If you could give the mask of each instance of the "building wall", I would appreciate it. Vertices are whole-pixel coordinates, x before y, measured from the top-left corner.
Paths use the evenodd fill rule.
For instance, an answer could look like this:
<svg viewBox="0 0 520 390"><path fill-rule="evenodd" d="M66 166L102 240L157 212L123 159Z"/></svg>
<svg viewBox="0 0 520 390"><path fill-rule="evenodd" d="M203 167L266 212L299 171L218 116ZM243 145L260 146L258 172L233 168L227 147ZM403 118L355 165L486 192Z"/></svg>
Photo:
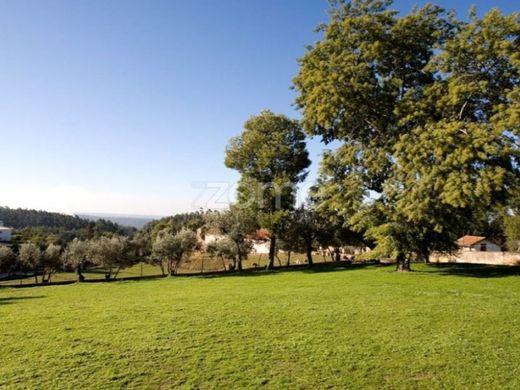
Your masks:
<svg viewBox="0 0 520 390"><path fill-rule="evenodd" d="M10 242L11 240L11 235L12 231L8 229L9 230L0 230L0 241L3 242Z"/></svg>
<svg viewBox="0 0 520 390"><path fill-rule="evenodd" d="M465 247L464 246L463 251L469 251L473 252L478 251L483 251L482 248L482 244L485 244L486 248L487 249L483 252L501 252L501 248L497 245L489 241L485 240L485 241L480 242L470 247Z"/></svg>
<svg viewBox="0 0 520 390"><path fill-rule="evenodd" d="M430 262L435 263L458 263L477 264L500 265L520 265L520 253L510 252L496 252L488 251L484 252L480 251L460 251L462 252L457 252L451 255L437 254L432 254L430 257Z"/></svg>
<svg viewBox="0 0 520 390"><path fill-rule="evenodd" d="M260 241L255 241L257 242L253 242L253 246L252 253L261 254L269 254L270 242L271 241L264 241L266 242Z"/></svg>

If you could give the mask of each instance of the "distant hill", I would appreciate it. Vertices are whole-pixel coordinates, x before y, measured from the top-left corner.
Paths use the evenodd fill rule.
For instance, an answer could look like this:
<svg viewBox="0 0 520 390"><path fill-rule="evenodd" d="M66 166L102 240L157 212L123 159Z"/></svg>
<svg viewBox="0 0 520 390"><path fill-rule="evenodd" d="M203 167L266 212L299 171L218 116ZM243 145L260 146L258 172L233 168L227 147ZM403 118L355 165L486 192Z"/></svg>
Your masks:
<svg viewBox="0 0 520 390"><path fill-rule="evenodd" d="M107 220L122 226L135 227L133 228L141 229L147 224L159 218L156 217L146 216L132 216L122 215L100 214L78 214L78 217L92 221L103 220Z"/></svg>
<svg viewBox="0 0 520 390"><path fill-rule="evenodd" d="M109 232L113 233L126 234L132 230L127 227L124 227L114 222L104 219L99 218L94 221L90 219L83 218L76 216L39 210L23 209L19 208L15 209L0 206L0 220L7 226L17 229L37 228L54 229L60 229L64 231L94 230L101 233Z"/></svg>

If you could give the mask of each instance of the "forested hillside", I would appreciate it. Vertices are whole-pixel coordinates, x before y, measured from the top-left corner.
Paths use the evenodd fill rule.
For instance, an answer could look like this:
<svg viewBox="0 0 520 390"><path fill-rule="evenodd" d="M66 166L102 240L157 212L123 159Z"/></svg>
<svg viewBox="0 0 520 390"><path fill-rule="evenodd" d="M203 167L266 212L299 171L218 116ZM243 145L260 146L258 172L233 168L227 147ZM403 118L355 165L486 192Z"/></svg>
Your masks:
<svg viewBox="0 0 520 390"><path fill-rule="evenodd" d="M92 221L74 216L37 210L19 209L14 209L7 207L0 207L0 220L4 225L15 228L15 241L25 241L42 242L46 241L59 242L67 242L75 238L88 238L105 233L114 233L127 235L135 231L135 229L121 226L113 222L102 219L96 221Z"/></svg>

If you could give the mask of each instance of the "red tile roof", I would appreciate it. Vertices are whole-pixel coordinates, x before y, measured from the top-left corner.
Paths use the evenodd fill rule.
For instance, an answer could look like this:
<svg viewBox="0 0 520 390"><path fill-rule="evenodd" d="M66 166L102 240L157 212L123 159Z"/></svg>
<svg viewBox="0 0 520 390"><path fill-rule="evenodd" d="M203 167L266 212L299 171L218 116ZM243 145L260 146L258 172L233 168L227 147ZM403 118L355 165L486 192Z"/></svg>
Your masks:
<svg viewBox="0 0 520 390"><path fill-rule="evenodd" d="M486 239L486 238L487 237L466 235L460 238L456 241L459 246L464 247L470 247Z"/></svg>

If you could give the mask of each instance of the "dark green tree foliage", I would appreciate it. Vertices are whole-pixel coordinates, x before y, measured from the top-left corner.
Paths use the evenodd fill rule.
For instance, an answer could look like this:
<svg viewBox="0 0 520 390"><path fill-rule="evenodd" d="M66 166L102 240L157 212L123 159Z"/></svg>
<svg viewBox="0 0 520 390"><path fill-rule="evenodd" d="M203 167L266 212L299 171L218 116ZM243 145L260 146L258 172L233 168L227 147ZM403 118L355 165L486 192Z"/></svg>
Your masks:
<svg viewBox="0 0 520 390"><path fill-rule="evenodd" d="M15 267L16 261L16 255L13 250L9 247L5 245L0 245L0 272L10 272Z"/></svg>
<svg viewBox="0 0 520 390"><path fill-rule="evenodd" d="M206 219L206 225L210 229L215 230L224 235L229 241L215 243L215 245L210 246L209 252L214 252L217 257L230 259L233 253L233 261L234 269L238 271L242 271L242 261L246 259L252 248L252 244L248 237L254 234L258 228L258 226L255 214L249 209L235 205L231 205L228 211L208 213ZM229 250L229 242L233 244L233 249Z"/></svg>
<svg viewBox="0 0 520 390"><path fill-rule="evenodd" d="M184 213L176 214L172 216L166 217L156 221L152 221L143 227L142 232L148 235L153 242L156 239L159 233L166 230L173 235L179 232L184 228L193 231L204 227L205 221L205 214L212 211L205 212L201 210L196 212Z"/></svg>
<svg viewBox="0 0 520 390"><path fill-rule="evenodd" d="M396 257L400 270L408 270L411 257L427 257L432 250L452 250L458 234L482 221L483 211L504 203L518 188L519 82L519 15L504 16L494 9L481 20L474 17L467 23L460 22L439 7L428 5L402 17L388 8L392 1L355 0L351 2L335 2L329 23L321 27L322 37L300 61L300 72L293 82L299 93L297 103L303 113L303 126L310 135L321 136L324 142L341 141L339 148L324 155L317 195L321 208L342 216L348 224L377 242L375 254Z"/></svg>
<svg viewBox="0 0 520 390"><path fill-rule="evenodd" d="M96 221L92 221L74 216L56 213L42 211L21 209L13 209L6 207L0 207L0 219L6 225L15 229L13 237L15 242L32 242L36 244L45 246L50 243L59 244L63 246L75 238L88 239L98 237L104 234L110 234L129 235L135 232L135 228L123 227L110 221L101 219Z"/></svg>
<svg viewBox="0 0 520 390"><path fill-rule="evenodd" d="M310 162L306 148L305 136L298 122L290 119L283 115L277 115L269 111L263 111L257 116L252 117L245 123L243 132L240 136L232 138L227 146L225 162L227 167L237 170L242 176L239 184L238 193L238 207L246 207L259 215L259 223L270 230L271 240L268 268L273 267L276 250L276 240L287 214L294 206L296 185L305 179Z"/></svg>

